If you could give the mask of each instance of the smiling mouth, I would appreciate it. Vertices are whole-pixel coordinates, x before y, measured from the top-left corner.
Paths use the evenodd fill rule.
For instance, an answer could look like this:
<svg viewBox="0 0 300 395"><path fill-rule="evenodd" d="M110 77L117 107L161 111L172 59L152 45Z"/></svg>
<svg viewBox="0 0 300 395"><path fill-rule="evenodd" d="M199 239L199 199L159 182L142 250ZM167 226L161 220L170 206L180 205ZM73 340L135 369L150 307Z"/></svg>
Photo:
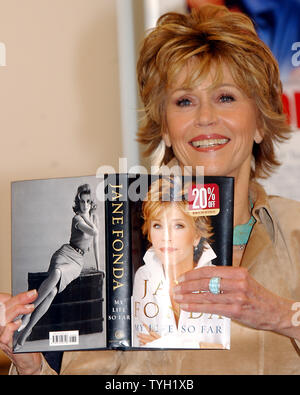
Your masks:
<svg viewBox="0 0 300 395"><path fill-rule="evenodd" d="M222 135L214 133L210 134L204 134L194 137L189 143L192 147L198 151L208 152L218 150L222 148L229 142L230 142L230 139Z"/></svg>
<svg viewBox="0 0 300 395"><path fill-rule="evenodd" d="M209 148L221 146L229 142L229 139L225 138L221 138L223 139L207 139L201 140L191 141L191 145L196 148Z"/></svg>

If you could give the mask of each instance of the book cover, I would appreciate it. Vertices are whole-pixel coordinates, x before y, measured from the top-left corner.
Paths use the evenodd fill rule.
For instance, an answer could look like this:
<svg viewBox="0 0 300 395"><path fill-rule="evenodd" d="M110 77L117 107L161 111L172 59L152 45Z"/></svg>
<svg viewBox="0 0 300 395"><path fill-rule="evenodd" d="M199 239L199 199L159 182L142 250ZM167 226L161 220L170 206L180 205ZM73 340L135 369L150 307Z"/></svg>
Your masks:
<svg viewBox="0 0 300 395"><path fill-rule="evenodd" d="M38 352L72 350L105 349L217 348L230 349L230 319L214 315L180 311L172 296L172 289L181 273L206 265L231 265L232 258L233 204L233 179L225 177L205 177L199 182L193 178L139 174L100 174L93 176L21 181L12 182L12 284L13 294L37 288L38 294L33 314L21 317L23 326L14 334L14 352Z"/></svg>

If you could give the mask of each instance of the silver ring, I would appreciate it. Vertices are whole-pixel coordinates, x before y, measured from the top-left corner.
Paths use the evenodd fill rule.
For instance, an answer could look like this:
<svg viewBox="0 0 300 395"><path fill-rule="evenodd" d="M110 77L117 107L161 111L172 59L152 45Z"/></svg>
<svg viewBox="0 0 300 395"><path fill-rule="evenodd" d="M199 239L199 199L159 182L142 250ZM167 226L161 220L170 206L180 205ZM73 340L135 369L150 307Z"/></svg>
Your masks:
<svg viewBox="0 0 300 395"><path fill-rule="evenodd" d="M219 277L212 277L209 282L209 292L211 292L213 294L220 294L221 292L220 288L220 284L221 278Z"/></svg>

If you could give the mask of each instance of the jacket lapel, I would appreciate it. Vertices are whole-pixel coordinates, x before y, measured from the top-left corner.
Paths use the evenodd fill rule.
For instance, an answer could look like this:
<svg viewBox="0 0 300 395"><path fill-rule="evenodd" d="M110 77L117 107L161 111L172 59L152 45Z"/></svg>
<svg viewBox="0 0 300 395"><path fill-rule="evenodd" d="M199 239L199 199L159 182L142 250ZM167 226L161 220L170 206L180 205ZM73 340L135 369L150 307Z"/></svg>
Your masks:
<svg viewBox="0 0 300 395"><path fill-rule="evenodd" d="M251 235L245 250L241 264L241 266L247 268L248 270L252 269L254 265L258 262L262 251L268 249L272 247L272 241L269 235L266 231L265 227L263 223L256 223L253 228Z"/></svg>
<svg viewBox="0 0 300 395"><path fill-rule="evenodd" d="M242 259L241 266L247 268L249 271L261 258L261 253L273 249L273 245L276 235L276 225L272 217L271 209L270 209L267 196L263 188L255 182L250 183L250 195L254 204L252 212L256 220L256 222L253 228Z"/></svg>

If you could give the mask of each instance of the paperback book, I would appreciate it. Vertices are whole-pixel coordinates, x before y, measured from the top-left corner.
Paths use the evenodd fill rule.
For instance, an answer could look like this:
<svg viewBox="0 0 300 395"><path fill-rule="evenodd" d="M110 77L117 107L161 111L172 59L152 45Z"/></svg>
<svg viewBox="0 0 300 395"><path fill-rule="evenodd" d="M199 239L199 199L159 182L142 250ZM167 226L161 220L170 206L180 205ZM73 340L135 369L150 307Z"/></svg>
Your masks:
<svg viewBox="0 0 300 395"><path fill-rule="evenodd" d="M14 334L13 348L15 353L100 349L230 349L230 318L206 313L182 311L174 298L173 290L178 284L178 278L188 271L209 265L221 265L228 266L232 264L233 206L234 179L228 177L194 177L167 175L125 174L99 174L92 176L20 181L12 182L12 289L14 294L35 288L38 293L34 312L20 317L23 325ZM206 292L194 289L193 293Z"/></svg>

